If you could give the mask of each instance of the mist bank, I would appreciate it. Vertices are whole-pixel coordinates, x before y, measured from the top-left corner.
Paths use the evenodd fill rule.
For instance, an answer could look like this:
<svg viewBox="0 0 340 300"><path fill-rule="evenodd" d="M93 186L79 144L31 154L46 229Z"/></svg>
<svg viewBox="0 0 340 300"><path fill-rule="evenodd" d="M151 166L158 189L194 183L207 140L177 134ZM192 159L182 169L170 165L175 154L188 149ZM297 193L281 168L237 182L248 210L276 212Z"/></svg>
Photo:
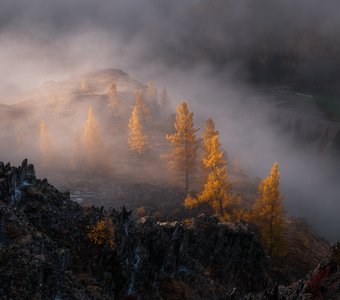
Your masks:
<svg viewBox="0 0 340 300"><path fill-rule="evenodd" d="M298 121L309 116L299 112L299 102L308 102L307 108L314 107L312 100L301 97L289 100L286 94L281 95L280 90L268 94L268 90L259 90L255 91L248 86L234 83L224 84L219 80L208 76L209 71L199 68L194 71L182 72L152 70L156 76L155 85L158 98L165 83L172 103L165 115L152 100L146 102L155 113L152 123L148 123L146 131L151 140L147 154L138 160L128 148L127 142L128 130L127 124L134 101L134 92L140 88L145 89L145 85L119 70L107 70L74 76L65 80L46 83L40 88L22 98L23 102L7 106L8 112L2 110L2 128L8 128L1 132L1 139L5 141L0 152L3 159L14 163L26 156L37 165L38 173L49 178L58 186L65 186L65 182L80 178L83 185L92 176L104 176L113 185L143 182L172 185L160 156L168 150L165 135L173 131L173 120L170 116L179 101L184 98L194 113L195 126L200 128L198 135L202 134L205 120L210 117L215 120L224 150L228 157L228 170L232 170L234 161L238 161L240 169L248 176L250 181L255 181L266 176L272 164L277 161L280 165L282 193L285 199L285 208L289 214L299 217L303 217L318 230L321 235L333 241L339 238L339 225L337 213L340 208L338 200L339 191L338 184L339 176L336 156L329 155L326 144L321 153L318 149L318 137L305 144L303 136L295 138L296 133L282 131L281 124L273 123L273 117L281 117L284 126L290 122L295 126ZM86 144L82 143L85 133L84 128L89 106L94 108L94 115L102 141L106 147L93 162L95 170L106 174L89 173L82 158ZM309 123L317 124L321 120L330 126L339 126L336 122L327 121L326 117L316 108L310 112L310 120L302 122L301 132L317 133L324 127L308 127ZM109 85L114 81L117 86L117 98L122 105L118 111L110 109ZM296 108L295 120L287 114L285 104L289 104L291 113ZM106 193L119 191L119 186L112 189L102 186ZM327 139L330 144L334 138L333 132ZM42 120L47 124L43 131L40 124ZM43 159L47 159L47 169ZM296 102L296 107L290 105Z"/></svg>
<svg viewBox="0 0 340 300"><path fill-rule="evenodd" d="M207 66L211 69L212 76L218 76L225 79L231 77L238 81L264 85L325 86L338 89L340 59L339 20L337 13L340 7L338 1L329 0L322 2L315 0L286 1L248 0L240 2L232 1L199 1L188 0L177 3L165 1L144 0L136 2L131 0L105 1L95 4L89 0L60 1L47 5L41 0L25 1L2 1L0 13L0 59L1 73L4 81L1 85L1 94L13 95L25 89L34 87L43 80L61 79L71 73L88 71L113 66L126 70L131 73L150 65L157 67L162 66L170 69L187 70L195 69L198 65ZM13 68L17 64L21 68Z"/></svg>
<svg viewBox="0 0 340 300"><path fill-rule="evenodd" d="M320 134L328 128L329 132L326 143L331 143L340 125L339 121L330 121L320 109L314 105L313 98L302 95L296 91L276 89L253 89L251 86L230 80L226 82L217 77L208 76L209 71L196 68L196 71L167 73L163 80L168 82L169 94L177 100L181 93L189 102L191 108L195 113L196 125L203 129L203 121L210 116L216 121L216 128L219 130L222 144L230 159L229 168L232 168L231 161L236 158L239 160L241 169L252 178L265 178L273 162L279 162L281 177L281 187L285 203L285 207L289 214L304 218L317 229L321 235L333 241L339 240L340 224L337 216L340 209L339 199L340 191L338 184L340 167L338 156L329 155L328 145L320 153L317 144L301 137L305 134ZM287 125L294 127L298 123L302 123L301 136L291 128L287 131L283 128ZM277 117L281 118L280 124L271 121Z"/></svg>

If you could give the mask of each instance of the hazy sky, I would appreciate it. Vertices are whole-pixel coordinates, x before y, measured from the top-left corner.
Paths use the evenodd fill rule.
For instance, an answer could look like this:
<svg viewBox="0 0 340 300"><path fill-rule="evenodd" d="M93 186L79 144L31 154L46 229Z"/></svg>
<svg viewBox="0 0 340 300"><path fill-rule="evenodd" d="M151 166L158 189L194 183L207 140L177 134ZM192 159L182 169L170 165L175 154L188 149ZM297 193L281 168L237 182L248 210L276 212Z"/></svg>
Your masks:
<svg viewBox="0 0 340 300"><path fill-rule="evenodd" d="M0 87L2 93L33 86L38 82L51 78L60 78L70 73L91 69L111 66L129 69L135 71L147 65L173 67L181 69L195 67L199 64L205 64L219 72L231 72L243 81L249 77L249 61L261 51L268 51L272 53L284 53L291 49L299 49L299 53L306 53L306 64L302 63L297 73L302 72L305 77L311 76L321 78L337 73L339 68L335 63L339 42L340 19L338 13L340 6L339 1L299 0L301 1L285 0L272 1L266 0L252 0L236 1L228 0L202 1L192 0L178 1L156 0L100 0L60 0L56 1L32 0L2 0L0 6L0 69L2 80ZM328 55L321 58L317 56L318 47L327 47ZM295 41L305 40L304 44Z"/></svg>

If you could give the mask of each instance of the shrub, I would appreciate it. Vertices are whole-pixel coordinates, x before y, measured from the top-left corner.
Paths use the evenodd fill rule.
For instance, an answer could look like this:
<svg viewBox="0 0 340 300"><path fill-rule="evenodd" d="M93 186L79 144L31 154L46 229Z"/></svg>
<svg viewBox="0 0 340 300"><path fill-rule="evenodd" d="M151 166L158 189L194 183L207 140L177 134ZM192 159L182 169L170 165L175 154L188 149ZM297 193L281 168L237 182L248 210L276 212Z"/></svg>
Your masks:
<svg viewBox="0 0 340 300"><path fill-rule="evenodd" d="M101 246L107 245L111 248L113 249L115 245L115 241L114 237L115 233L115 228L112 222L112 220L108 219L104 220L99 220L95 225L91 225L87 228L89 229L88 233L88 237L91 242L96 245Z"/></svg>

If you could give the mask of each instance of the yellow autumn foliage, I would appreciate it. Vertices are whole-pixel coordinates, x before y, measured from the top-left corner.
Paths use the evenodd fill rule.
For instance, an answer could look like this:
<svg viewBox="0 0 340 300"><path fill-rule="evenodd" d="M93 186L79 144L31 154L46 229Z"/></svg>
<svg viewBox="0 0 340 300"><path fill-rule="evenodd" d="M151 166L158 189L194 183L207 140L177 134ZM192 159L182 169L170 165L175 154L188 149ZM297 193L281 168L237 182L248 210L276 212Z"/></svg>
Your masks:
<svg viewBox="0 0 340 300"><path fill-rule="evenodd" d="M269 176L262 180L258 187L259 195L253 206L251 214L251 218L258 226L260 230L263 244L268 250L270 254L277 255L283 254L284 250L284 241L282 236L285 220L284 216L283 199L279 189L280 179L280 174L278 168L278 163L274 163L270 172Z"/></svg>
<svg viewBox="0 0 340 300"><path fill-rule="evenodd" d="M138 114L139 112L142 117L143 115L143 118L147 118L148 117L150 113L150 109L149 108L145 103L142 97L142 90L140 90L135 92L135 105L137 108Z"/></svg>
<svg viewBox="0 0 340 300"><path fill-rule="evenodd" d="M94 225L88 227L88 237L90 241L94 244L98 246L104 246L106 243L110 248L114 248L115 244L115 239L114 237L115 233L115 229L111 219L107 219L105 220L100 220Z"/></svg>
<svg viewBox="0 0 340 300"><path fill-rule="evenodd" d="M220 149L219 137L218 136L218 131L215 130L215 126L213 121L210 118L206 123L205 131L203 135L204 149L204 153L202 159L203 166L207 172L207 177L202 191L198 195L196 199L190 196L185 199L184 204L186 208L191 208L202 203L208 203L221 221L228 221L231 219L230 214L231 206L234 202L234 198L230 193L231 186L228 179L227 168L227 162L223 159L224 153Z"/></svg>
<svg viewBox="0 0 340 300"><path fill-rule="evenodd" d="M103 141L99 127L94 115L93 109L91 106L88 110L88 113L87 118L84 124L82 138L82 143L86 154L90 159L94 158L95 155L96 157L97 152L103 145Z"/></svg>
<svg viewBox="0 0 340 300"><path fill-rule="evenodd" d="M130 119L128 125L129 131L128 140L128 144L131 150L135 151L140 154L142 154L145 150L145 149L148 142L147 137L148 136L143 133L142 126L139 113L137 106L138 105L135 105L132 111Z"/></svg>
<svg viewBox="0 0 340 300"><path fill-rule="evenodd" d="M216 135L218 136L219 132L215 129L215 125L214 121L210 118L206 121L205 125L205 129L203 135L203 144L204 146L202 160L203 163L205 158L206 159L209 154L210 153L208 148L210 144L210 139Z"/></svg>
<svg viewBox="0 0 340 300"><path fill-rule="evenodd" d="M205 140L204 146L206 154L204 159L203 157L203 165L209 172L202 192L198 196L199 202L208 202L213 209L216 215L217 215L223 220L228 220L226 212L231 203L230 184L228 180L227 167L226 161L223 158L223 151L220 150L220 145L218 135L215 135L210 138Z"/></svg>
<svg viewBox="0 0 340 300"><path fill-rule="evenodd" d="M197 205L199 204L198 200L195 198L190 195L192 194L187 194L187 196L184 201L184 206L190 209L191 209Z"/></svg>
<svg viewBox="0 0 340 300"><path fill-rule="evenodd" d="M91 106L88 110L87 118L84 124L83 129L81 140L82 154L84 159L85 167L89 169L94 169L97 164L102 160L105 152L105 148L104 141L101 134L99 126L95 118L94 113Z"/></svg>
<svg viewBox="0 0 340 300"><path fill-rule="evenodd" d="M190 178L196 168L197 160L198 139L196 137L196 133L199 129L194 128L193 121L193 113L189 111L187 103L184 101L182 101L177 108L176 120L174 125L176 130L175 134L166 135L166 139L171 143L172 147L172 151L168 154L164 156L167 161L170 172L180 173L184 176L185 188L185 192L188 193L190 186Z"/></svg>

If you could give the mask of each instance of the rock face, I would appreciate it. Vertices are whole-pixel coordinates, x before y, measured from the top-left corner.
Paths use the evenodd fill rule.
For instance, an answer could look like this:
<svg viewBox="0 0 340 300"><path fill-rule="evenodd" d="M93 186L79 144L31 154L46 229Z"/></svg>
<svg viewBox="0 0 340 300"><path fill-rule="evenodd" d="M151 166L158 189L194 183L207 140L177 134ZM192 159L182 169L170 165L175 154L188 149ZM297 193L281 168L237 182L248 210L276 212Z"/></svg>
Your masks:
<svg viewBox="0 0 340 300"><path fill-rule="evenodd" d="M326 295L330 300L335 295L339 295L339 251L335 247L334 255L319 266L307 279L289 287L278 287L275 283L275 274L271 270L270 261L260 246L258 238L247 224L226 225L218 223L215 218L202 215L194 219L183 222L156 222L152 217L145 217L137 221L132 219L132 213L122 209L118 211L107 211L102 208L80 206L71 200L68 193L61 193L45 180L36 179L33 166L25 161L17 168L0 163L0 299L280 299L300 299L307 294L316 297ZM90 228L101 220L110 220L114 227L114 245L92 243L89 237Z"/></svg>
<svg viewBox="0 0 340 300"><path fill-rule="evenodd" d="M1 299L53 299L59 297L86 299L97 296L95 292L90 291L91 285L82 287L71 270L72 267L77 266L81 269L83 265L77 264L78 255L85 239L85 232L83 228L85 220L84 213L77 204L70 201L67 193L61 193L50 185L46 180L40 180L36 179L33 165L28 165L26 160L17 168L0 163L0 187L1 191L0 206L0 289Z"/></svg>
<svg viewBox="0 0 340 300"><path fill-rule="evenodd" d="M24 160L22 164L19 168L11 167L9 163L5 165L0 161L0 198L10 195L12 203L20 199L22 189L36 181L35 171L33 165L28 165L27 160Z"/></svg>
<svg viewBox="0 0 340 300"><path fill-rule="evenodd" d="M145 217L137 222L132 220L131 213L126 210L107 212L99 208L84 208L71 201L68 194L59 192L45 180L36 179L33 166L25 160L20 167L16 168L0 163L0 283L0 294L6 299L105 299L115 296L119 298L132 297L175 299L181 298L192 299L224 299L226 295L236 288L244 293L259 291L266 287L269 280L268 261L255 235L243 224L232 226L219 224L215 218L202 216L186 224L178 223L158 223L151 218ZM88 238L88 226L105 217L111 218L115 228L115 248L91 244Z"/></svg>
<svg viewBox="0 0 340 300"><path fill-rule="evenodd" d="M228 292L236 288L245 291L257 291L265 288L269 280L268 273L268 263L256 237L244 226L240 225L233 227L219 224L215 218L202 215L189 224L185 225L181 223L157 223L152 219L147 217L140 220L137 224L133 224L130 229L117 235L119 246L117 251L122 260L128 262L123 273L128 280L124 289L128 295L138 295L142 290L151 291L151 298L167 298L171 293L174 298L207 299L224 299Z"/></svg>

